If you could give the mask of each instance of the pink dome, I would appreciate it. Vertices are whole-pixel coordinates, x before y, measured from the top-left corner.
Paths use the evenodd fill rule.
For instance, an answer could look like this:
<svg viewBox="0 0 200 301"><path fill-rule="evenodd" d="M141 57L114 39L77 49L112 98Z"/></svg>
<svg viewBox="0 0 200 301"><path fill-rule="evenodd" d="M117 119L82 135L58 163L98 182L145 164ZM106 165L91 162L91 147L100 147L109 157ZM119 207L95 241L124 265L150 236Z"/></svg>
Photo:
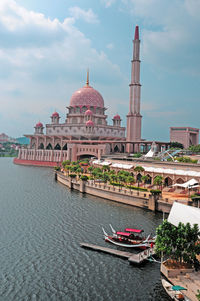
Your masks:
<svg viewBox="0 0 200 301"><path fill-rule="evenodd" d="M116 120L121 120L121 117L117 114L112 118Z"/></svg>
<svg viewBox="0 0 200 301"><path fill-rule="evenodd" d="M42 126L44 125L40 122L38 122L35 127L38 128L44 127Z"/></svg>
<svg viewBox="0 0 200 301"><path fill-rule="evenodd" d="M86 122L86 126L94 126L94 122L90 120Z"/></svg>
<svg viewBox="0 0 200 301"><path fill-rule="evenodd" d="M70 102L70 106L74 107L75 106L92 106L97 107L104 108L104 102L103 98L100 93L88 85L76 91L72 96Z"/></svg>
<svg viewBox="0 0 200 301"><path fill-rule="evenodd" d="M59 114L56 112L54 112L51 117L59 117Z"/></svg>
<svg viewBox="0 0 200 301"><path fill-rule="evenodd" d="M92 111L88 109L85 113L85 115L89 116L87 115L93 115L93 112Z"/></svg>

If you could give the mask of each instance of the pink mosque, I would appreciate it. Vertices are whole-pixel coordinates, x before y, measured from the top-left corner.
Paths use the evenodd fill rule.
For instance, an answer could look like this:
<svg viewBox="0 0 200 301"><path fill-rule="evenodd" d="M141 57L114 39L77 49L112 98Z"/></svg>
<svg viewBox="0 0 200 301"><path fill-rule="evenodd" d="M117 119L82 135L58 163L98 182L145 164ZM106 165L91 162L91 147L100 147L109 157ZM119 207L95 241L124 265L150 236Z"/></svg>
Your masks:
<svg viewBox="0 0 200 301"><path fill-rule="evenodd" d="M51 123L46 124L45 134L43 124L39 121L35 126L35 131L32 135L24 135L30 139L30 144L27 149L20 149L18 157L15 159L15 163L20 164L36 165L53 166L65 160L75 161L80 158L86 156L91 156L99 159L103 156L115 153L132 153L140 151L142 147L146 153L152 145L152 141L147 141L141 138L141 127L142 117L140 113L141 83L140 85L140 50L139 27L135 26L135 34L133 42L133 57L132 61L130 90L129 109L127 116L127 129L121 126L121 118L118 114L113 117L113 125L108 125L107 120L106 109L103 98L99 92L89 85L89 73L88 71L86 85L74 93L71 98L67 110L66 118L64 123L60 123L60 117L58 113L54 112L51 117ZM164 150L168 143L155 141L158 151Z"/></svg>

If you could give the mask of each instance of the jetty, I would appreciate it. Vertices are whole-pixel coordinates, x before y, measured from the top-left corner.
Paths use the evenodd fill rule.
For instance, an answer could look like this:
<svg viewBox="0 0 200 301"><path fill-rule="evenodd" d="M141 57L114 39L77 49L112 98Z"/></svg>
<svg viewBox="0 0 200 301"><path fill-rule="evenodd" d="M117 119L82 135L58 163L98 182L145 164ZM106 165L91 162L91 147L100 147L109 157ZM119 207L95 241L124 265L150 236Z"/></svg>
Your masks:
<svg viewBox="0 0 200 301"><path fill-rule="evenodd" d="M154 249L155 248L147 248L147 249L135 254L130 252L122 251L115 249L110 248L96 245L88 243L80 243L80 245L81 247L96 251L102 252L116 256L126 259L128 259L129 262L133 264L140 264L147 260L148 260L148 258L155 254Z"/></svg>

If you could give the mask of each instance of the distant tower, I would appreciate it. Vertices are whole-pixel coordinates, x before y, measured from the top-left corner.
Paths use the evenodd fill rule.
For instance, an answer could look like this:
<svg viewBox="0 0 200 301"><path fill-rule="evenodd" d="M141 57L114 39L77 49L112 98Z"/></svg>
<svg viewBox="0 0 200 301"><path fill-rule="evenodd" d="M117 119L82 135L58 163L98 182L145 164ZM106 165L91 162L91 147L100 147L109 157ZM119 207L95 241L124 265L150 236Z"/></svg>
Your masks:
<svg viewBox="0 0 200 301"><path fill-rule="evenodd" d="M133 42L133 56L132 65L131 78L130 89L130 93L129 112L127 116L127 141L133 142L136 141L140 141L141 139L141 123L142 117L140 113L140 96L141 92L140 75L140 47L139 32L139 28L137 25L135 28L135 36ZM133 149L133 144L128 144L127 147L127 152L140 151L137 148Z"/></svg>

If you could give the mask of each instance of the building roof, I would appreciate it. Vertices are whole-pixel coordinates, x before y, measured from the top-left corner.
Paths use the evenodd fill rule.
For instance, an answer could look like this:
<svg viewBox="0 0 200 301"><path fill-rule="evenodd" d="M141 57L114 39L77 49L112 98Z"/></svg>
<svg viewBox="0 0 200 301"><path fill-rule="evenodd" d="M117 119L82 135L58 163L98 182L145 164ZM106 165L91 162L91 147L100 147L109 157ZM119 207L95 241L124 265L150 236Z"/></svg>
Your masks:
<svg viewBox="0 0 200 301"><path fill-rule="evenodd" d="M116 120L121 120L121 119L120 115L117 114L112 118Z"/></svg>
<svg viewBox="0 0 200 301"><path fill-rule="evenodd" d="M43 124L40 122L38 122L35 127L37 128L42 127L43 127Z"/></svg>
<svg viewBox="0 0 200 301"><path fill-rule="evenodd" d="M52 115L52 117L59 117L59 114L55 111Z"/></svg>
<svg viewBox="0 0 200 301"><path fill-rule="evenodd" d="M74 107L77 106L81 107L85 106L89 108L90 107L92 106L97 107L104 108L104 102L103 98L99 92L90 86L88 85L87 85L82 88L76 91L72 96L70 102L70 106Z"/></svg>
<svg viewBox="0 0 200 301"><path fill-rule="evenodd" d="M168 221L172 224L176 226L178 226L179 222L181 222L185 224L188 223L192 224L190 225L198 224L200 230L200 209L195 207L189 206L176 202L174 202L169 215L168 217Z"/></svg>

